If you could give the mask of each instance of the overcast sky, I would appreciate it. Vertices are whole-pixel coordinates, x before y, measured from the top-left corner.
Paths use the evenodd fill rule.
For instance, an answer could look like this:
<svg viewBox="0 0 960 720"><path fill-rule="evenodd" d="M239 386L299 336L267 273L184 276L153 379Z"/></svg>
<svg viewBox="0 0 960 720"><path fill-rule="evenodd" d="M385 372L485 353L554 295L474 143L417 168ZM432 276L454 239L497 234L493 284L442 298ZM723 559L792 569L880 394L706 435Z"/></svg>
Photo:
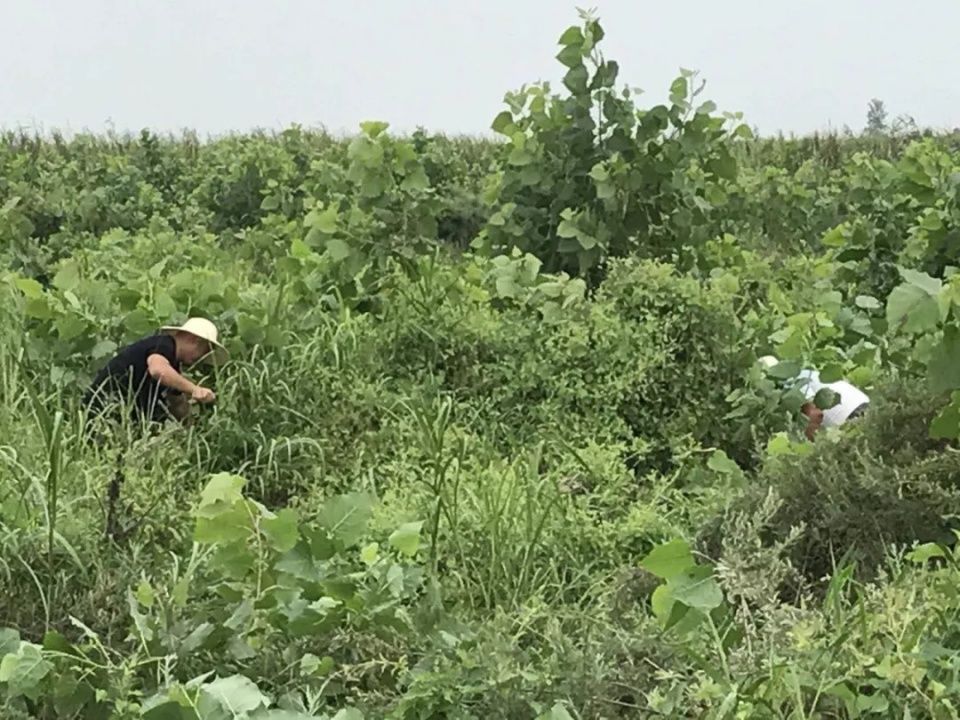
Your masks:
<svg viewBox="0 0 960 720"><path fill-rule="evenodd" d="M398 132L421 126L449 132L486 133L506 91L539 79L558 81L563 70L554 57L560 32L578 20L575 3L545 0L9 0L3 4L0 50L0 127L75 130L195 129L202 134L299 124L352 133L363 119L387 120ZM660 2L637 0L593 0L608 35L603 44L607 56L620 62L622 82L645 89L644 103L661 102L680 66L698 70L707 81L706 93L722 110L743 111L748 122L765 133L863 126L869 98L882 97L891 115L908 112L923 126L960 127L960 84L957 80L959 0L793 0L747 0Z"/></svg>

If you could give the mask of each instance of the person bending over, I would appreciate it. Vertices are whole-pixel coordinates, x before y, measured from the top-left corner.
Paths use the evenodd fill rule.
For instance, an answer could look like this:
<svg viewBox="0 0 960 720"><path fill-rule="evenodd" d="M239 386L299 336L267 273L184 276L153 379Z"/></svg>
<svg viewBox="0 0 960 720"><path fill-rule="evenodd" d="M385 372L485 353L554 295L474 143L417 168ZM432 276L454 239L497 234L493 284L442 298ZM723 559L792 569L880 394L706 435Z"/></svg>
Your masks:
<svg viewBox="0 0 960 720"><path fill-rule="evenodd" d="M214 324L204 318L191 318L181 326L164 326L158 333L141 339L119 350L97 374L84 396L84 404L93 415L102 416L118 402L130 407L133 419L143 421L163 422L171 417L183 420L189 413L189 401L207 404L217 401L214 392L191 381L181 374L181 367L193 365L202 360L223 363L227 357L227 351L218 341L218 333Z"/></svg>

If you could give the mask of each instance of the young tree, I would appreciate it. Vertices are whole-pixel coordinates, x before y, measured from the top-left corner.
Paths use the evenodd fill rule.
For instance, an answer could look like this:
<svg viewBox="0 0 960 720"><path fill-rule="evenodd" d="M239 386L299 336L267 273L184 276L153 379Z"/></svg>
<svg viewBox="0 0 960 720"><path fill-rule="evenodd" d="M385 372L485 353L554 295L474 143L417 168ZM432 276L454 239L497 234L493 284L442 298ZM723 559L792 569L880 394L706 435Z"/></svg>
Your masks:
<svg viewBox="0 0 960 720"><path fill-rule="evenodd" d="M879 134L887 131L887 117L888 113L882 100L874 98L870 102L868 106L866 132L873 134Z"/></svg>

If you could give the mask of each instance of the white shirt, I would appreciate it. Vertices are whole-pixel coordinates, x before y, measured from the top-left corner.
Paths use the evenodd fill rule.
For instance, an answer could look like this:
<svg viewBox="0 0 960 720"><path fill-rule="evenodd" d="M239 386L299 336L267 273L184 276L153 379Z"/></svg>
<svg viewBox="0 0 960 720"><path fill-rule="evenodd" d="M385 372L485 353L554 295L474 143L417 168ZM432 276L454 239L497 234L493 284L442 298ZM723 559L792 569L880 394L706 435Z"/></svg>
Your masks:
<svg viewBox="0 0 960 720"><path fill-rule="evenodd" d="M812 400L821 389L828 388L839 396L837 405L823 411L823 427L833 427L842 425L856 409L870 401L868 396L855 386L845 381L839 381L831 383L821 383L818 371L804 370L798 376L800 387L808 400Z"/></svg>

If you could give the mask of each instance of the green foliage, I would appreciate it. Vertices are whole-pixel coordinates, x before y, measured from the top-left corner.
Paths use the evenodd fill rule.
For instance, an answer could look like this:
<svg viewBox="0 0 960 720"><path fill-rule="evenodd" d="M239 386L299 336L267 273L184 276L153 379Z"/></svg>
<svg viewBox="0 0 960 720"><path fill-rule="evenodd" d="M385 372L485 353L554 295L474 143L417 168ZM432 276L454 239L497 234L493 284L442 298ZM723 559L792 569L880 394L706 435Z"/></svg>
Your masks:
<svg viewBox="0 0 960 720"><path fill-rule="evenodd" d="M702 89L693 73L686 71L671 84L669 104L638 110L631 89L617 89L618 63L605 58L598 47L605 34L598 20L586 14L582 26L570 26L560 38L558 60L567 68L563 83L567 95L554 94L546 83L526 87L505 97L508 108L496 117L491 127L506 138L499 172L493 177L487 194L493 211L475 246L489 252L507 252L515 248L540 258L549 272L562 271L584 275L610 258L631 255L688 261L688 255L708 239L714 210L725 205L728 185L737 179L737 163L731 151L734 137L749 137L749 129L713 115L714 103L695 104Z"/></svg>
<svg viewBox="0 0 960 720"><path fill-rule="evenodd" d="M791 543L792 564L805 577L806 587L816 587L833 573L841 559L855 560L864 577L871 577L892 548L918 542L950 540L949 524L944 519L960 510L955 479L958 467L955 453L941 454L941 444L929 438L928 427L944 401L924 392L905 393L904 389L890 389L872 402L873 407L861 421L857 432L816 446L812 452L789 452L785 442L769 446L770 457L756 485L735 502L733 513L754 513L772 491L782 503L763 529L764 542L781 542L794 533ZM726 521L718 520L706 533L703 541L711 554L717 551Z"/></svg>
<svg viewBox="0 0 960 720"><path fill-rule="evenodd" d="M694 72L681 71L663 104L642 109L601 49L605 31L585 13L558 41L564 88L535 84L508 95L492 139L390 134L385 122L367 122L345 139L301 128L200 141L193 135L38 137L7 132L0 140L0 554L0 713L4 718L330 720L453 718L772 717L955 717L960 629L955 525L960 427L960 315L957 310L958 136L905 129L847 137L753 138L738 115L718 115ZM217 321L233 361L213 371L185 370L217 391L218 404L196 411L190 423L144 428L124 423L91 441L76 402L84 384L121 345L192 314ZM805 367L861 386L872 398L865 417L807 440L794 375ZM766 371L755 360L770 352L783 362ZM826 388L813 401L828 409L837 395Z"/></svg>

